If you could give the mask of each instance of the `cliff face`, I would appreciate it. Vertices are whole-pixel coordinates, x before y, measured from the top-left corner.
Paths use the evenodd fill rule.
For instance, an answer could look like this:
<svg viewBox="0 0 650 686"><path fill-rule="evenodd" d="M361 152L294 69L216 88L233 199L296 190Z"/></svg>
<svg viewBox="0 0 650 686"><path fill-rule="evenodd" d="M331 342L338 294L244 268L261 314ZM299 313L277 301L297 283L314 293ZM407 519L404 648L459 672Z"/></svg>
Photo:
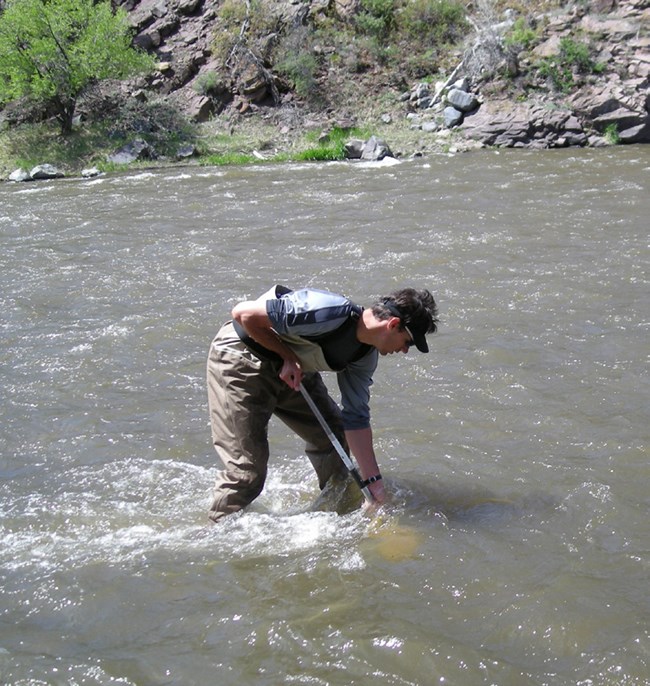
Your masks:
<svg viewBox="0 0 650 686"><path fill-rule="evenodd" d="M624 143L650 142L650 2L646 0L594 0L551 7L557 3L537 3L544 11L525 17L525 26L535 28L534 48L526 49L508 40L507 32L524 25L522 13L508 12L489 21L478 16L469 19L475 30L456 57L458 78L466 77L466 88L474 93L481 106L454 125L466 138L493 145L550 147L555 145L596 144L607 134ZM303 126L305 118L319 118L318 108L297 98L267 59L275 37L288 27L307 26L319 13L335 11L339 17L351 16L360 8L357 2L315 0L305 3L264 0L269 12L274 18L276 30L259 36L255 48L233 45L228 55L215 55L215 35L223 20L222 8L227 0L116 0L130 15L138 45L158 55L159 71L142 89L149 96L164 96L195 121L204 121L227 110L231 115L280 109L291 102L294 126ZM338 95L324 104L330 121L354 116L357 101L382 98L381 89L394 91L394 102L401 102L383 117L429 131L445 127L441 111L448 104L442 91L433 104L411 96L419 84L412 83L410 97L397 92L405 87L374 67L372 80L354 73L339 77ZM562 49L577 42L589 44L597 68L582 74L576 64L560 62ZM477 54L495 47L500 54L494 65L476 64ZM571 80L568 87L554 79L559 72ZM326 46L314 46L314 50L335 50ZM241 21L241 32L247 29L245 16Z"/></svg>

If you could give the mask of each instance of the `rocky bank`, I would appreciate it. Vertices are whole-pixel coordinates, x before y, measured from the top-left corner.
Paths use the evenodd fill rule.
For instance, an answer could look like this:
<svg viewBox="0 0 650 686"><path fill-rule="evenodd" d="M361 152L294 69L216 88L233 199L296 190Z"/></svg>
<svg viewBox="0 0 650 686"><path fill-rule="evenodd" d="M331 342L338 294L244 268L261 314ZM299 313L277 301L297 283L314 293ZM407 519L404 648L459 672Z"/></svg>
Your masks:
<svg viewBox="0 0 650 686"><path fill-rule="evenodd" d="M474 22L475 33L467 38L467 48L447 84L412 84L410 91L400 94L401 107L378 113L378 123L391 123L423 133L417 140L426 148L427 140L447 142L453 129L455 145L480 145L541 148L606 144L605 134L614 132L616 143L645 143L650 141L650 2L646 0L596 0L568 4L536 15L532 22L542 32L531 54L510 49L499 54L500 64L476 67L476 54L504 44L504 36L518 16L513 10L490 21ZM130 14L138 45L157 54L160 70L144 87L145 96L164 95L196 122L223 115L276 116L279 129L309 125L356 120L354 100L343 103L342 111L315 112L298 107L292 94L279 95L267 65L244 55L230 67L230 76L210 95L200 93L196 83L215 69L212 47L219 0L121 0L121 4ZM536 61L556 55L565 36L577 36L597 47L596 59L602 71L582 77L570 93L559 92L535 68ZM274 12L285 22L305 22L312 13L323 10L325 0L271 2ZM359 4L353 0L334 0L337 13L353 13ZM280 116L290 102L291 118ZM369 94L379 99L379 92Z"/></svg>
<svg viewBox="0 0 650 686"><path fill-rule="evenodd" d="M341 74L340 93L321 108L297 96L264 58L264 45L274 43L275 33L257 39L258 50L231 51L224 73L222 56L214 55L214 39L224 0L112 0L128 12L137 45L157 56L157 71L152 75L114 86L119 97L104 93L100 110L112 99L114 109L129 101L165 103L191 121L232 134L263 123L269 155L280 152L309 129L324 132L335 126L344 129L362 125L378 134L369 141L350 141L345 150L349 158L380 159L385 156L409 156L444 150L462 150L488 146L531 148L549 148L650 142L650 0L585 0L573 3L533 3L544 11L522 13L522 3L497 15L478 12L492 3L468 4L476 13L468 16L473 29L452 58L453 65L440 83L418 82L405 85L375 67L370 74ZM281 27L306 25L318 13L329 12L348 19L360 10L360 0L262 0ZM565 37L589 45L598 68L581 74L575 67L568 75L572 88L560 89L540 66L559 56ZM156 159L155 149L138 139L114 153L115 163L128 163L138 159ZM522 16L535 31L534 46L516 45L510 40L515 24ZM40 165L33 173L16 169L13 180L57 177L59 170ZM82 118L93 106L91 100L78 106ZM184 160L193 154L193 146L186 147L177 157ZM335 48L320 44L312 49L327 53Z"/></svg>

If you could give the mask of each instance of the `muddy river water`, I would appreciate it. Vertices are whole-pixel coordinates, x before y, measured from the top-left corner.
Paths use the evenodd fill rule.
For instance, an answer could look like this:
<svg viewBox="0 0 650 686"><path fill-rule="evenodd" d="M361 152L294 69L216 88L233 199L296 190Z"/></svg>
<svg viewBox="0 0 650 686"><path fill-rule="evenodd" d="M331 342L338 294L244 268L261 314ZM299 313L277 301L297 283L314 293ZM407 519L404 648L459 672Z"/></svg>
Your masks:
<svg viewBox="0 0 650 686"><path fill-rule="evenodd" d="M650 683L650 456L649 305L650 146L595 150L480 152L384 164L319 164L140 171L101 178L0 186L2 378L0 484L0 682L8 684L339 686L376 683L394 686L644 685ZM211 487L218 465L209 438L204 372L210 340L235 303L265 291L272 283L333 289L364 305L395 287L412 284L433 290L442 321L428 354L394 355L381 360L373 389L373 426L378 455L393 500L378 519L310 510L318 489L301 444L279 423L271 423L272 463L267 489L248 511L206 529Z"/></svg>

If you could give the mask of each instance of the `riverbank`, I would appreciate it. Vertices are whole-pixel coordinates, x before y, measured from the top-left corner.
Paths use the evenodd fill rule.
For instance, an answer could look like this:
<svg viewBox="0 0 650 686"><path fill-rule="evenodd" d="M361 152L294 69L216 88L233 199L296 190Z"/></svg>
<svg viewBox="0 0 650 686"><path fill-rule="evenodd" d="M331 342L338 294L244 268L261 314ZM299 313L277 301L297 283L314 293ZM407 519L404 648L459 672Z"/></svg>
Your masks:
<svg viewBox="0 0 650 686"><path fill-rule="evenodd" d="M161 59L156 74L125 83L103 82L79 100L73 132L63 138L54 123L14 105L0 113L0 180L17 170L50 163L66 175L76 175L90 167L104 173L129 167L183 164L235 164L308 159L342 159L344 138L382 138L396 158L469 150L484 147L546 148L650 142L650 35L650 10L642 0L595 0L578 3L513 3L516 8L504 12L504 3L493 3L490 17L469 6L465 20L474 28L462 41L444 48L423 72L424 55L416 55L418 71L390 59L366 35L348 36L341 20L326 32L313 2L303 28L311 42L299 50L299 57L317 56L309 86L282 76L281 61L275 71L260 67L258 78L231 78L216 87L214 79L224 77L216 62L213 28L225 19L217 2L128 2L138 43ZM249 54L257 50L253 35L247 40ZM342 52L343 37L352 41L348 52Z"/></svg>
<svg viewBox="0 0 650 686"><path fill-rule="evenodd" d="M290 111L269 107L256 107L249 114L218 118L191 126L183 136L154 142L150 146L151 153L138 160L122 164L108 161L126 139L116 140L104 124L77 125L70 136L62 137L55 122L24 124L0 132L0 178L5 180L17 169L29 170L40 164L50 164L66 176L80 176L85 169L95 169L103 173L122 171L129 168L156 168L179 164L196 166L208 165L258 164L269 162L342 159L341 142L353 138L366 139L373 135L389 144L393 156L399 159L438 153L466 151L482 146L449 129L433 136L410 124L404 117L373 112L371 108L358 112L359 118L354 120L314 113L298 127L284 124L295 114Z"/></svg>

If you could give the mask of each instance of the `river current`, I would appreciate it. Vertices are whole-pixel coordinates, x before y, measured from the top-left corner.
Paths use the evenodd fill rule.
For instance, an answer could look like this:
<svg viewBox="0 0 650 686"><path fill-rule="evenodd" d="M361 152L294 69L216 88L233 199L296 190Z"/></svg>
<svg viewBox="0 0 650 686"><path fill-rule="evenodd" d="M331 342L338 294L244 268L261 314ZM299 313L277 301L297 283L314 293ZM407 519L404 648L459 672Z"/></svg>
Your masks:
<svg viewBox="0 0 650 686"><path fill-rule="evenodd" d="M390 163L345 163L140 171L91 179L0 185L2 379L0 479L0 683L18 686L49 684L325 686L378 683L391 686L650 685L649 288L650 146L589 150L479 152ZM209 342L236 302L258 295L274 283L334 289L365 305L399 285L427 286L438 300L441 321L430 352L382 357L373 388L372 410L376 452L393 500L378 517L312 510L318 487L301 445L279 422L271 425L272 466L264 494L246 511L210 528L206 516L218 461L210 443L204 373Z"/></svg>

